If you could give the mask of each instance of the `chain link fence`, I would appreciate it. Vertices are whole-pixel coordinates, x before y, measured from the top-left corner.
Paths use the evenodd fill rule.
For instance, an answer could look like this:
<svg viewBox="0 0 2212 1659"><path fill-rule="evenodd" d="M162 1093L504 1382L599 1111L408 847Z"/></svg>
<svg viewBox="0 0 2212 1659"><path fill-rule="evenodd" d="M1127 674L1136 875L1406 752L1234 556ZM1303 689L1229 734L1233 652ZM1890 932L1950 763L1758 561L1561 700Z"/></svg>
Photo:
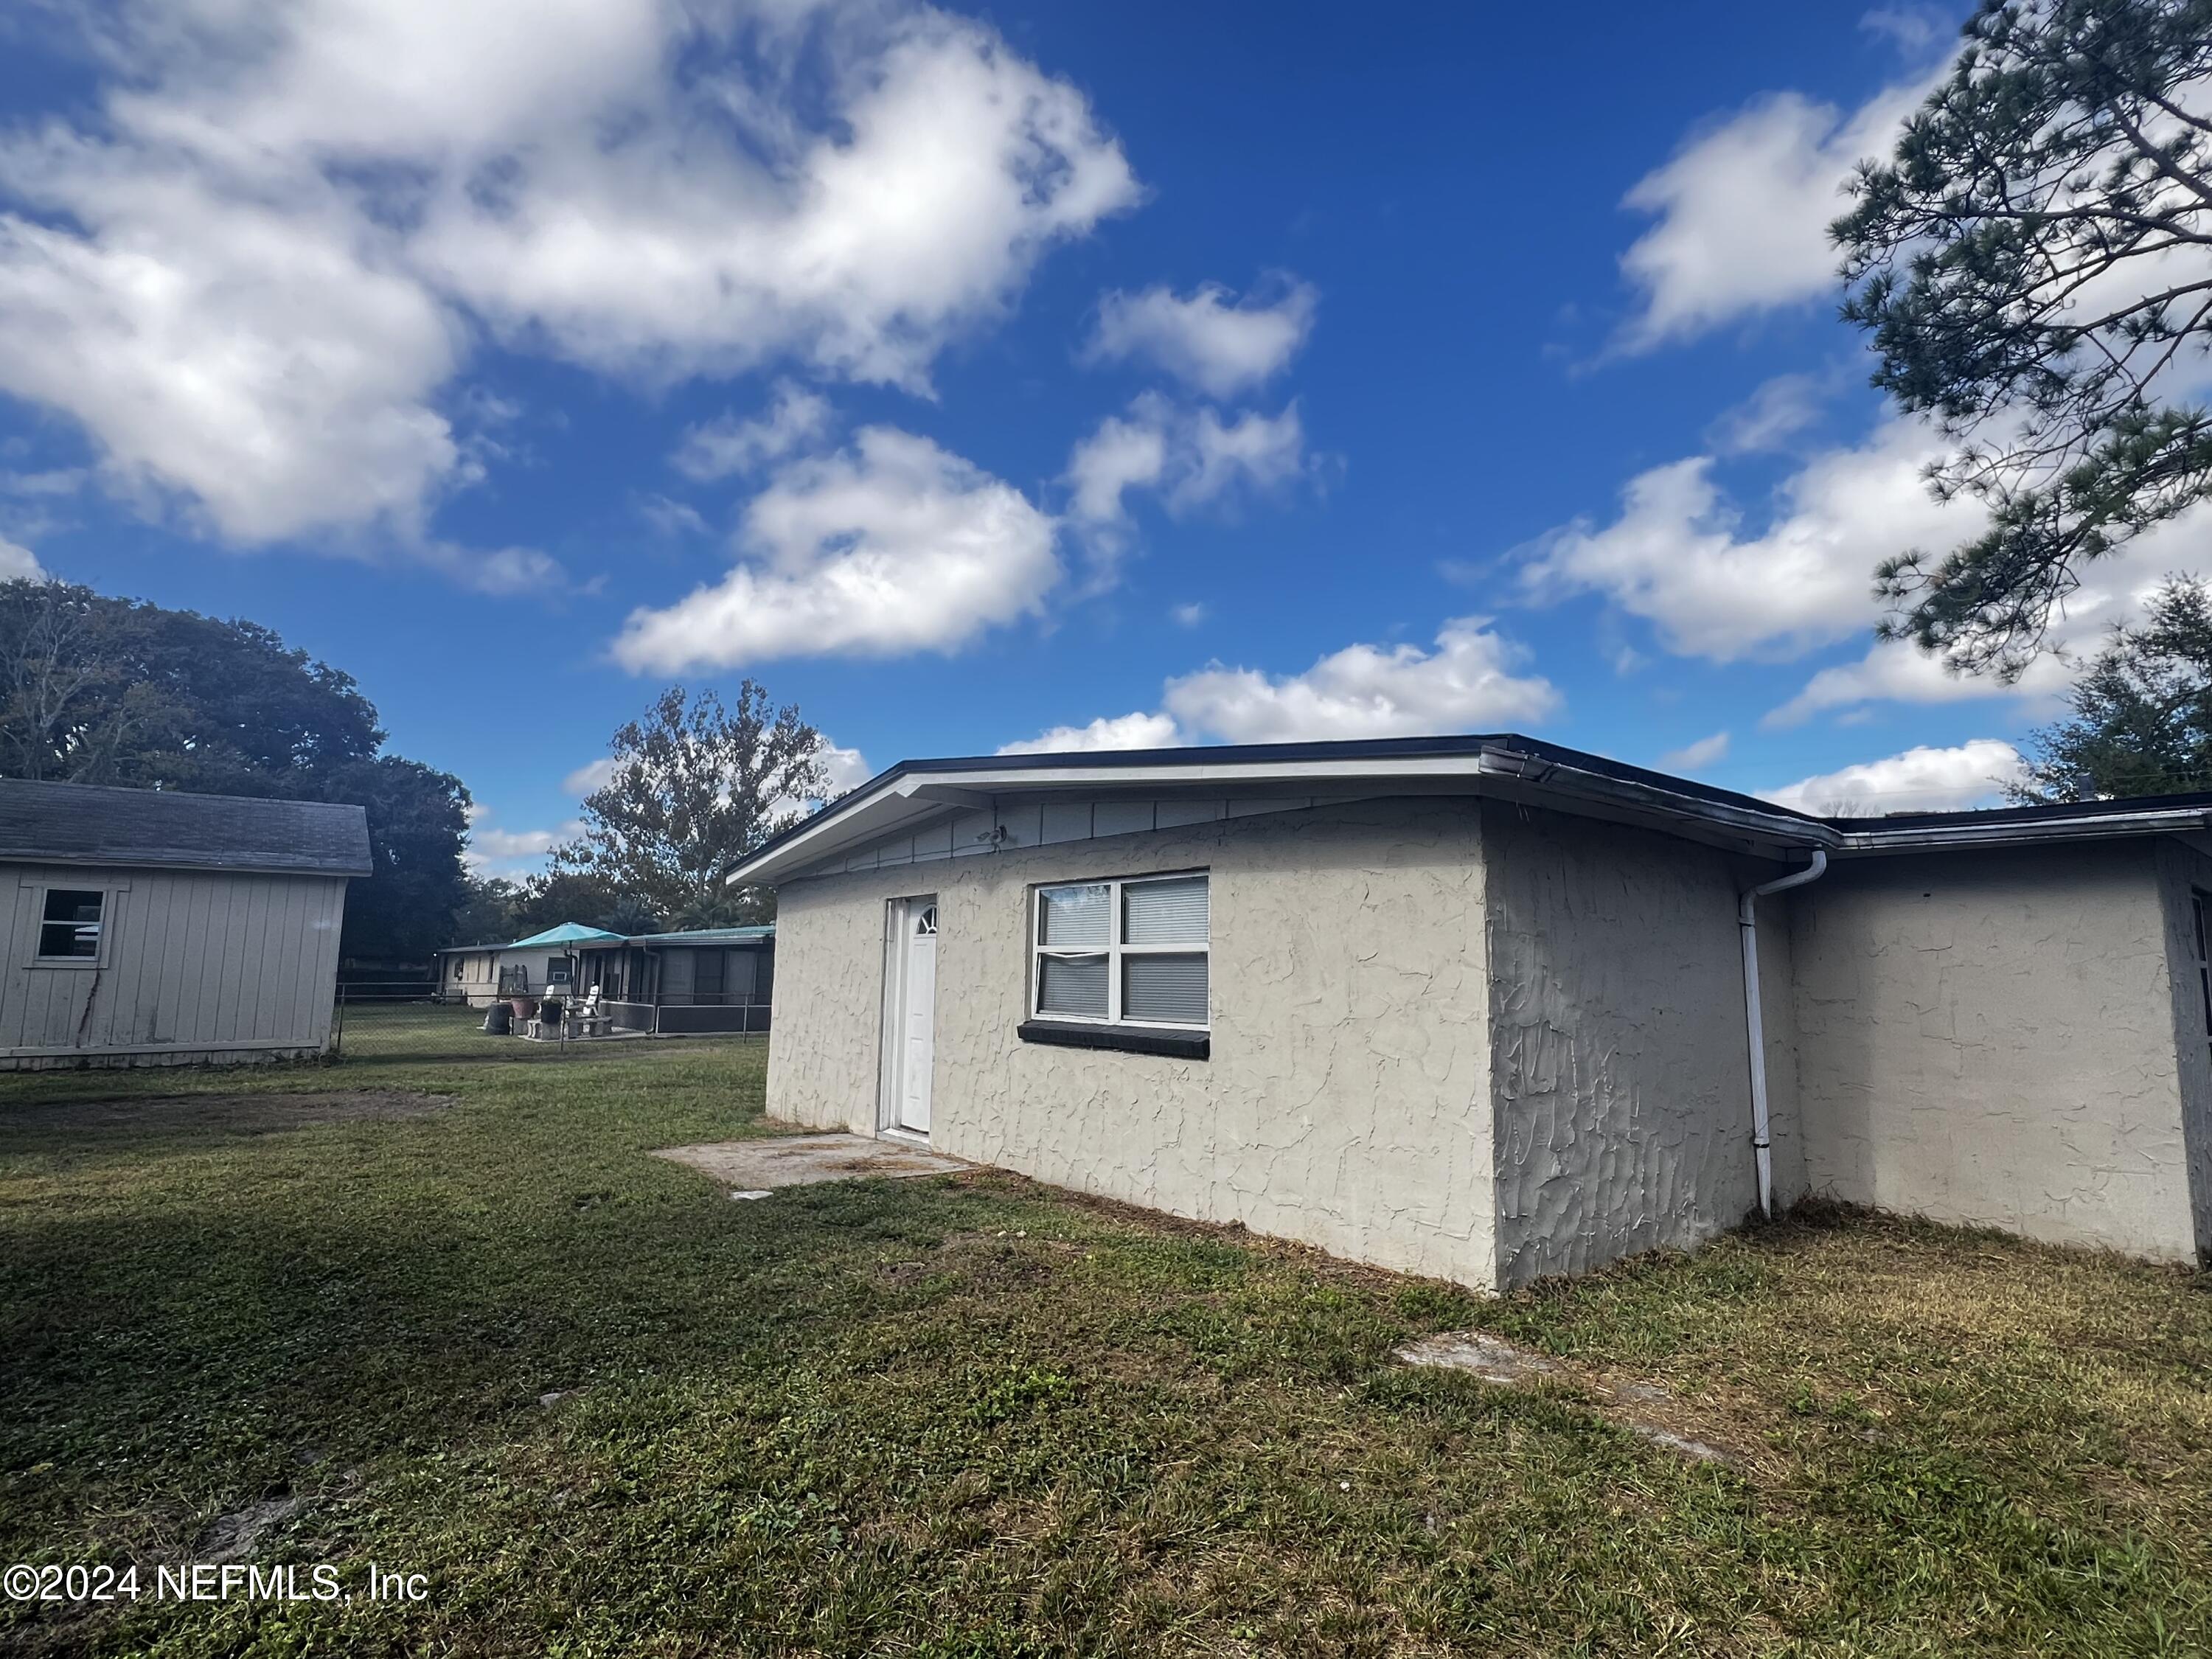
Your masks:
<svg viewBox="0 0 2212 1659"><path fill-rule="evenodd" d="M435 981L426 980L341 982L333 1014L332 1062L346 1066L483 1060L546 1062L624 1051L630 1043L693 1034L676 1020L663 1030L661 1017L678 1011L617 1004L586 1020L574 999L521 996L489 1001L441 994ZM696 1035L718 1041L765 1042L768 1010L762 1005L752 1030L726 1028Z"/></svg>

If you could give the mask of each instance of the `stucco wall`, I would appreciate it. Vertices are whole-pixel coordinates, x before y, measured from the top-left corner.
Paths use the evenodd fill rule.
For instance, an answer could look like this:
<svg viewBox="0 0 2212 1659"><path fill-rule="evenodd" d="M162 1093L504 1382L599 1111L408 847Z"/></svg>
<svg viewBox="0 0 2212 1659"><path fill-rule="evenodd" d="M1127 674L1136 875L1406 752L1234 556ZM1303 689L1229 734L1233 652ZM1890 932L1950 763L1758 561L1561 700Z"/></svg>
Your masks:
<svg viewBox="0 0 2212 1659"><path fill-rule="evenodd" d="M2165 907L2152 844L2134 842L1843 860L1793 904L1801 1102L1808 1177L1816 1191L1946 1221L1992 1224L2051 1241L2104 1244L2156 1257L2187 1257L2193 1250Z"/></svg>
<svg viewBox="0 0 2212 1659"><path fill-rule="evenodd" d="M1767 1086L1775 1202L1778 1210L1789 1207L1809 1192L1800 1115L1800 1046L1797 1036L1792 890L1760 900L1757 910L1763 1023L1767 1057ZM1734 875L1739 886L1771 879L1786 871L1738 866ZM1748 1054L1744 1058L1748 1091Z"/></svg>
<svg viewBox="0 0 2212 1659"><path fill-rule="evenodd" d="M1495 802L1484 810L1498 1177L1498 1261L1504 1284L1585 1270L1632 1251L1691 1243L1741 1222L1756 1204L1735 866L1720 851L1653 834Z"/></svg>
<svg viewBox="0 0 2212 1659"><path fill-rule="evenodd" d="M2156 856L2164 910L2187 1174L2197 1259L2212 1266L2212 1042L2203 986L2198 970L2192 890L2212 892L2212 858L2203 850L2203 837L2195 846L2177 838L2161 838Z"/></svg>
<svg viewBox="0 0 2212 1659"><path fill-rule="evenodd" d="M1488 1285L1495 1275L1480 807L1471 801L1376 802L1199 823L1146 834L792 882L779 891L778 1036L770 1056L769 1111L802 1123L874 1132L886 900L933 890L939 900L933 1144L945 1152L1191 1218L1231 1221L1389 1267ZM1024 1044L1026 890L1033 883L1202 867L1211 871L1212 1058L1202 1062Z"/></svg>

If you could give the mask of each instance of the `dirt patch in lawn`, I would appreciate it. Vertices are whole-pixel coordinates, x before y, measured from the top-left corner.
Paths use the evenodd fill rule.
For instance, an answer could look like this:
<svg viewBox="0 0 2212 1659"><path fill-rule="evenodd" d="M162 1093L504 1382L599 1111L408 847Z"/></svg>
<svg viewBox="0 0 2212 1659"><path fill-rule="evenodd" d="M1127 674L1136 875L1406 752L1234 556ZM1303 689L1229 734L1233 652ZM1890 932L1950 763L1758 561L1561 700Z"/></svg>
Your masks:
<svg viewBox="0 0 2212 1659"><path fill-rule="evenodd" d="M57 1129L98 1131L192 1129L243 1134L264 1133L308 1126L391 1121L421 1116L447 1109L457 1103L454 1096L404 1090L154 1096L21 1105L0 1109L0 1134L11 1127L51 1132Z"/></svg>

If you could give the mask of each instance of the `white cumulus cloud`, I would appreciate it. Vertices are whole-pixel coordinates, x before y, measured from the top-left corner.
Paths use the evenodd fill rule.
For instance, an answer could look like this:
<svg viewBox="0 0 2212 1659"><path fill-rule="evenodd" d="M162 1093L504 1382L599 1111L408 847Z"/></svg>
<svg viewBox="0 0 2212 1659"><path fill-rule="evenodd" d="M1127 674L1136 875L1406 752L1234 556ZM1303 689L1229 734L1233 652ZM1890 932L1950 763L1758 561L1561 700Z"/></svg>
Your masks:
<svg viewBox="0 0 2212 1659"><path fill-rule="evenodd" d="M511 830L494 826L490 809L479 803L471 810L463 861L472 873L481 876L515 876L531 873L541 867L547 854L556 847L576 838L582 831L581 821L570 819L551 829Z"/></svg>
<svg viewBox="0 0 2212 1659"><path fill-rule="evenodd" d="M737 539L744 560L722 580L665 608L634 611L614 647L616 659L635 672L665 673L797 656L887 656L958 648L988 629L1036 611L1060 574L1054 521L1015 489L927 440L891 428L862 428L848 451L790 463L746 507Z"/></svg>
<svg viewBox="0 0 2212 1659"><path fill-rule="evenodd" d="M1164 708L1184 729L1235 743L1416 735L1513 726L1544 720L1559 707L1559 694L1547 680L1522 672L1525 653L1490 629L1485 618L1466 617L1446 623L1430 652L1406 643L1389 647L1355 643L1320 659L1304 673L1286 677L1216 665L1167 683Z"/></svg>
<svg viewBox="0 0 2212 1659"><path fill-rule="evenodd" d="M1639 308L1620 337L1626 349L1644 350L1694 336L1760 311L1834 296L1837 258L1826 237L1827 226L1849 205L1842 189L1857 161L1890 153L1904 118L1923 100L1933 80L1917 79L1885 88L1851 112L1790 91L1763 98L1691 137L1674 156L1631 189L1624 205L1657 220L1622 257L1623 273L1639 291Z"/></svg>
<svg viewBox="0 0 2212 1659"><path fill-rule="evenodd" d="M996 752L1002 755L1115 750L1168 747L1180 743L1180 733L1172 716L1138 712L1117 717L1100 717L1082 726L1063 726L1051 728L1036 738L1003 744Z"/></svg>
<svg viewBox="0 0 2212 1659"><path fill-rule="evenodd" d="M1726 731L1721 731L1663 754L1658 762L1662 769L1682 772L1693 772L1715 764L1726 757L1730 747L1730 733Z"/></svg>
<svg viewBox="0 0 2212 1659"><path fill-rule="evenodd" d="M1170 513L1180 516L1279 495L1311 473L1298 407L1294 401L1274 416L1249 410L1227 421L1212 407L1188 409L1152 392L1135 398L1126 415L1109 416L1073 447L1066 472L1070 517L1085 527L1119 526L1127 517L1127 495L1138 489L1158 491Z"/></svg>
<svg viewBox="0 0 2212 1659"><path fill-rule="evenodd" d="M1285 368L1304 345L1313 326L1318 296L1310 284L1282 276L1240 301L1221 283L1203 283L1186 298L1159 284L1133 294L1115 291L1103 296L1097 328L1084 353L1089 362L1143 360L1212 397L1228 398L1262 384Z"/></svg>
<svg viewBox="0 0 2212 1659"><path fill-rule="evenodd" d="M46 574L33 550L0 535L0 580L23 579L40 579Z"/></svg>
<svg viewBox="0 0 2212 1659"><path fill-rule="evenodd" d="M1914 422L1890 419L1862 444L1820 452L1780 485L1771 520L1761 529L1747 529L1743 508L1716 482L1713 457L1692 457L1647 471L1627 485L1621 513L1608 525L1576 524L1546 538L1521 573L1524 593L1538 602L1590 591L1652 623L1669 651L1720 662L1793 654L1867 629L1881 613L1872 591L1874 567L1883 557L1913 547L1945 548L1979 528L1980 513L1969 503L1939 506L1923 483L1920 470L1941 448L1936 440Z"/></svg>
<svg viewBox="0 0 2212 1659"><path fill-rule="evenodd" d="M759 416L745 419L731 413L686 431L670 460L678 470L696 481L708 482L736 473L745 473L816 447L830 431L834 415L827 398L788 380L778 381L771 406Z"/></svg>
<svg viewBox="0 0 2212 1659"><path fill-rule="evenodd" d="M818 375L921 388L945 343L1000 314L1046 251L1139 199L1127 158L1077 89L1026 61L986 25L922 4L723 6L635 0L112 0L41 15L80 21L104 76L75 115L0 141L0 390L64 414L88 434L112 487L153 514L174 505L223 539L249 545L371 527L410 541L443 494L470 483L478 465L449 415L477 339L648 384L794 361Z"/></svg>
<svg viewBox="0 0 2212 1659"><path fill-rule="evenodd" d="M817 751L831 794L840 794L866 781L872 774L864 755L856 748L840 746L825 738ZM593 760L568 774L562 782L564 792L580 798L605 787L614 780L617 763L611 755ZM793 810L805 803L779 802L779 810Z"/></svg>
<svg viewBox="0 0 2212 1659"><path fill-rule="evenodd" d="M2003 804L2005 787L2021 775L2021 758L2011 743L1984 738L1953 747L1917 747L1886 758L1846 767L1760 793L1779 805L1823 816L1872 817L1894 812L1955 810Z"/></svg>

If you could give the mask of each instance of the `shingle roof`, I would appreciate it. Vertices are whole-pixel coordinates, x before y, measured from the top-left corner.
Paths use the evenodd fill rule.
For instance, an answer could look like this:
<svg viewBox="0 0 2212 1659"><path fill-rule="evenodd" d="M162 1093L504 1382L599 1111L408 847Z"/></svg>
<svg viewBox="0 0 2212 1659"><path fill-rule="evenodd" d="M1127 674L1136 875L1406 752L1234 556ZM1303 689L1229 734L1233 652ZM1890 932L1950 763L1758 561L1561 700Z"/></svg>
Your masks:
<svg viewBox="0 0 2212 1659"><path fill-rule="evenodd" d="M372 873L366 813L359 805L214 795L64 783L0 779L0 861L299 872L362 877Z"/></svg>

